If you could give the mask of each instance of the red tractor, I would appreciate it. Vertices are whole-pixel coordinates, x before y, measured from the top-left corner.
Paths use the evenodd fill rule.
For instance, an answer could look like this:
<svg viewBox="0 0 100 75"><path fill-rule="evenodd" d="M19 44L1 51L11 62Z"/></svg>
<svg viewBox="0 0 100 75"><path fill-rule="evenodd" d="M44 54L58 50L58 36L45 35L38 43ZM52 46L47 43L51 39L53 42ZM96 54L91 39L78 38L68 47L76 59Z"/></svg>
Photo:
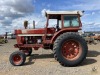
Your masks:
<svg viewBox="0 0 100 75"><path fill-rule="evenodd" d="M11 54L9 59L11 64L15 66L20 66L24 64L27 56L31 55L32 51L32 47L34 50L38 50L41 47L45 49L51 49L53 51L55 59L62 65L65 66L75 66L80 64L86 57L88 50L88 48L85 40L79 35L78 30L81 30L82 24L80 18L83 14L83 11L48 11L45 13L46 19L47 17L46 27L44 28L35 29L35 27L34 25L34 29L28 29L28 22L26 21L25 20L24 25L25 29L21 30L20 29L16 30L15 31L16 36L17 34L16 41L17 39L17 44L14 45L15 48L19 48L19 51L17 51ZM54 27L49 27L50 22L48 21L51 19L55 19L56 26Z"/></svg>

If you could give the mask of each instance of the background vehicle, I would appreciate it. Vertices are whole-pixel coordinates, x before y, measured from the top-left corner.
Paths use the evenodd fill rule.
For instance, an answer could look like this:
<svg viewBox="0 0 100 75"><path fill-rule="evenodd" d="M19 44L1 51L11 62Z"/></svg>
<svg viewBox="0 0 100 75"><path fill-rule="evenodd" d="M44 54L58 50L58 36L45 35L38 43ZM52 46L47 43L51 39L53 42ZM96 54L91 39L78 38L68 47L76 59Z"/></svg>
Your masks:
<svg viewBox="0 0 100 75"><path fill-rule="evenodd" d="M3 44L8 42L8 40L3 37L0 37L0 43Z"/></svg>
<svg viewBox="0 0 100 75"><path fill-rule="evenodd" d="M86 33L82 34L82 36L85 40L87 43L88 44L97 44L96 40L95 39L95 34L91 33L85 34Z"/></svg>
<svg viewBox="0 0 100 75"><path fill-rule="evenodd" d="M26 59L26 56L31 55L32 51L32 48L34 48L34 50L38 50L41 47L45 49L49 49L53 50L54 56L57 61L62 65L67 66L75 66L80 64L86 57L88 49L86 42L83 38L79 35L78 30L81 30L82 24L80 18L83 14L83 12L81 11L48 11L45 13L46 19L47 17L46 27L44 28L35 29L35 25L33 23L33 29L27 29L28 27L28 21L25 21L24 24L25 29L23 30L18 29L14 31L17 36L16 35L17 44L13 45L17 48L19 48L19 51L15 52L11 54L9 59L11 64L17 66L23 65ZM50 19L55 19L56 27L49 27L50 22Z"/></svg>

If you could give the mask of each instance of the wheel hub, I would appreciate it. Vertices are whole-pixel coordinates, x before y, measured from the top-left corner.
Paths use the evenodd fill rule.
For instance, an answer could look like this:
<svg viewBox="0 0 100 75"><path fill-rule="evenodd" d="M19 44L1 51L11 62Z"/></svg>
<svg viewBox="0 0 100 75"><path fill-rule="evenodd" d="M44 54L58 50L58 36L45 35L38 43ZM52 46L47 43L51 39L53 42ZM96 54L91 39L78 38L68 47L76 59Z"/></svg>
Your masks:
<svg viewBox="0 0 100 75"><path fill-rule="evenodd" d="M13 56L13 61L15 64L19 64L20 63L22 59L20 55L17 54Z"/></svg>
<svg viewBox="0 0 100 75"><path fill-rule="evenodd" d="M68 40L70 41L66 41L62 46L62 54L66 59L71 60L73 59L79 54L80 46L78 42L73 40Z"/></svg>

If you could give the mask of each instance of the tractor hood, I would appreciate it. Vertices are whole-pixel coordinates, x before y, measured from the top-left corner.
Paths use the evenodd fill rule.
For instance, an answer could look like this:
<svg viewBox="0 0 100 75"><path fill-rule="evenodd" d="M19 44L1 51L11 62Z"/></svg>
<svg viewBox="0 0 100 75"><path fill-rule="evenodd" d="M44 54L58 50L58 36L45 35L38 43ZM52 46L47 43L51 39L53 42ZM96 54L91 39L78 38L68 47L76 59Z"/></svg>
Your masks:
<svg viewBox="0 0 100 75"><path fill-rule="evenodd" d="M44 34L45 32L45 28L41 28L39 29L26 29L20 30L22 29L15 30L15 34L17 35L20 34Z"/></svg>

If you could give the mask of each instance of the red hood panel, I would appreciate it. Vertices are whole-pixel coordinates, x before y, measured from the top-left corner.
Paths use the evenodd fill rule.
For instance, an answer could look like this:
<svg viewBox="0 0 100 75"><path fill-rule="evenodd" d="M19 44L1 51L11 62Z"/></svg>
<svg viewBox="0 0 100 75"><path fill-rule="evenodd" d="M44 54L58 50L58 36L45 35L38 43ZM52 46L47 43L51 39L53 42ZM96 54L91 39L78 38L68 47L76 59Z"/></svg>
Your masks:
<svg viewBox="0 0 100 75"><path fill-rule="evenodd" d="M40 28L42 29L25 29L21 30L19 29L20 30L15 30L15 34L44 34L45 32L45 28Z"/></svg>

